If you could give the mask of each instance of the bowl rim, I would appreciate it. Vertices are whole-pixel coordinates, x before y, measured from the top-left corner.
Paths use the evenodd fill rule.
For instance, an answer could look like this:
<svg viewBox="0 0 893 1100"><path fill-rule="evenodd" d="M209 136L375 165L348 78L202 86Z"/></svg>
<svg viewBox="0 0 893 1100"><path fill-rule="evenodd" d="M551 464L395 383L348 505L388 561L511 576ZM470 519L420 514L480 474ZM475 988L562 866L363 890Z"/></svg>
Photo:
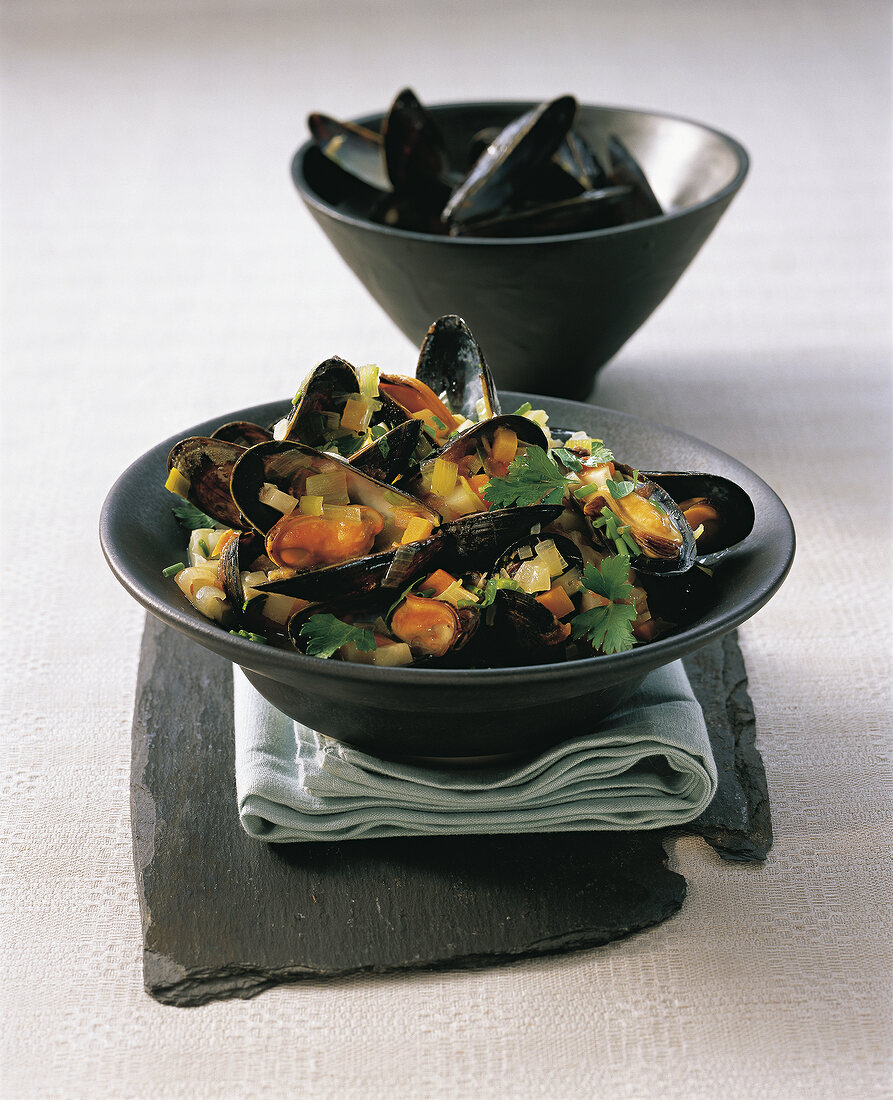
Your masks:
<svg viewBox="0 0 893 1100"><path fill-rule="evenodd" d="M684 123L717 137L729 147L737 161L737 169L731 181L700 202L674 211L623 225L570 233L516 237L454 237L431 234L384 225L344 212L320 197L307 180L304 170L306 154L317 146L311 136L293 154L290 169L292 181L301 198L308 206L335 221L382 235L440 244L444 246L483 247L514 245L529 245L598 239L633 232L655 224L661 224L687 217L731 198L740 188L749 171L750 159L745 147L728 133L689 117L668 112L606 104L580 103L579 109L591 109L646 116ZM517 100L462 100L424 104L433 113L453 110L491 108L517 109L519 114L536 106L539 101ZM382 121L387 112L383 111L350 118L346 121L365 126Z"/></svg>
<svg viewBox="0 0 893 1100"><path fill-rule="evenodd" d="M700 439L628 413L566 399L504 391L502 398L537 401L536 407L547 407L554 401L578 407L588 415L609 413L645 433L655 429L719 458L762 498L764 510L758 513L756 531L764 527L771 534L776 556L764 581L733 608L720 615L707 613L709 620L623 653L582 657L550 664L493 668L388 668L313 658L295 651L260 645L230 633L203 617L184 601L181 607L178 592L172 584L170 600L161 600L145 587L140 574L118 545L113 530L118 515L137 485L143 485L150 469L157 468L160 488L165 459L171 447L185 436L207 434L225 420L244 419L286 409L290 399L268 402L214 417L166 439L133 461L111 486L101 509L99 529L101 547L112 573L137 602L158 618L237 664L290 683L305 673L313 677L411 688L422 684L488 688L522 675L528 683L578 678L585 669L597 670L606 683L641 675L683 656L728 633L756 613L778 590L792 566L796 541L792 520L782 501L766 482L742 463ZM747 540L729 555L747 552Z"/></svg>

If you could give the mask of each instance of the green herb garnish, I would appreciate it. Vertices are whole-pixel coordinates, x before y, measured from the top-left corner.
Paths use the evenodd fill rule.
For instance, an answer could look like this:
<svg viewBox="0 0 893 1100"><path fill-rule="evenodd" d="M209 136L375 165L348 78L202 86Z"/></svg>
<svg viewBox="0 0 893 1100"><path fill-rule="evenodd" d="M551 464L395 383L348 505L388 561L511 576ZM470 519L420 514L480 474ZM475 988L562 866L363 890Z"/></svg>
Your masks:
<svg viewBox="0 0 893 1100"><path fill-rule="evenodd" d="M200 510L189 502L184 500L181 504L172 506L172 510L180 526L187 530L193 530L201 528L212 528L218 526L217 521Z"/></svg>
<svg viewBox="0 0 893 1100"><path fill-rule="evenodd" d="M614 479L608 478L605 484L610 494L613 499L621 499L634 491L636 482L623 479Z"/></svg>
<svg viewBox="0 0 893 1100"><path fill-rule="evenodd" d="M185 568L185 563L179 562L169 566L162 570L162 575L165 577L170 577L181 571Z"/></svg>
<svg viewBox="0 0 893 1100"><path fill-rule="evenodd" d="M494 604L498 591L505 589L523 592L522 586L512 579L495 574L488 577L483 587L474 589L475 595L480 594L480 600L477 606L482 609Z"/></svg>
<svg viewBox="0 0 893 1100"><path fill-rule="evenodd" d="M262 635L244 630L243 628L239 630L231 630L228 632L232 635L242 637L261 644L268 644L267 639Z"/></svg>
<svg viewBox="0 0 893 1100"><path fill-rule="evenodd" d="M353 643L358 650L364 652L372 652L377 648L372 630L354 626L328 613L319 613L312 616L301 628L299 632L300 636L308 639L305 651L308 655L329 659L342 645Z"/></svg>
<svg viewBox="0 0 893 1100"><path fill-rule="evenodd" d="M525 415L532 410L532 406L530 402L525 402L517 409L513 415Z"/></svg>
<svg viewBox="0 0 893 1100"><path fill-rule="evenodd" d="M499 507L526 506L538 504L560 504L568 485L567 478L556 462L540 447L528 446L525 454L514 458L510 464L505 478L491 478L484 491L483 498Z"/></svg>
<svg viewBox="0 0 893 1100"><path fill-rule="evenodd" d="M603 465L613 461L614 459L613 453L605 446L603 440L593 438L591 441L591 452L586 461L587 465L594 466Z"/></svg>
<svg viewBox="0 0 893 1100"><path fill-rule="evenodd" d="M584 587L611 602L578 614L571 621L571 634L574 639L585 638L596 648L607 654L626 651L633 648L635 641L631 624L636 618L636 607L626 601L631 599L633 586L629 581L629 559L624 555L605 559L599 568L587 562L581 580Z"/></svg>
<svg viewBox="0 0 893 1100"><path fill-rule="evenodd" d="M556 457L569 470L579 473L583 467L583 461L575 454L566 448L556 448L551 451L551 454Z"/></svg>

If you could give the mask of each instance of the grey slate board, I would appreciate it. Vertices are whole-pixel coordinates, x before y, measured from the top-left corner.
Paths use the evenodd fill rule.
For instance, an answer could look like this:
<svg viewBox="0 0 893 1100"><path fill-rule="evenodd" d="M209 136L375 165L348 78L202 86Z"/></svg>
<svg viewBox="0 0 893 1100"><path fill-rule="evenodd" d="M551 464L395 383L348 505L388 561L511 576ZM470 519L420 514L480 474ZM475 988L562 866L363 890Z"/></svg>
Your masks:
<svg viewBox="0 0 893 1100"><path fill-rule="evenodd" d="M143 927L145 987L153 998L185 1007L227 997L251 997L277 983L370 971L491 965L513 959L599 945L667 919L685 900L685 879L667 868L662 833L580 833L396 839L269 846L248 838L238 820L235 797L231 665L149 616L144 633L133 728L131 795L133 842ZM705 711L720 773L720 790L705 814L685 830L702 834L726 859L763 859L772 841L765 776L754 742L754 726L743 661L732 635L687 660L688 673Z"/></svg>

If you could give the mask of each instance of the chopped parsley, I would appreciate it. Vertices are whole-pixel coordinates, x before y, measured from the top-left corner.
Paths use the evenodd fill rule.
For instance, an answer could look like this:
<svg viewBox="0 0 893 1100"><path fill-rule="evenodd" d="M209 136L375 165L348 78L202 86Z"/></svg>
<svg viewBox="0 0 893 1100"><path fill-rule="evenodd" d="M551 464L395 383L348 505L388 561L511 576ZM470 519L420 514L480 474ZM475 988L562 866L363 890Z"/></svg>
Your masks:
<svg viewBox="0 0 893 1100"><path fill-rule="evenodd" d="M308 639L305 651L308 655L329 659L342 645L353 643L357 649L363 652L372 652L377 648L372 630L354 626L328 613L319 613L312 616L301 628L299 632L300 636Z"/></svg>
<svg viewBox="0 0 893 1100"><path fill-rule="evenodd" d="M614 454L604 444L603 440L593 438L591 441L591 452L587 460L587 464L592 466L603 465L614 461Z"/></svg>
<svg viewBox="0 0 893 1100"><path fill-rule="evenodd" d="M623 602L631 599L633 586L629 581L629 559L624 555L605 559L599 568L587 562L581 579L583 586L610 602L576 615L571 621L571 634L574 639L585 638L596 648L607 654L626 651L634 647L632 624L636 617L636 609L631 603Z"/></svg>
<svg viewBox="0 0 893 1100"><path fill-rule="evenodd" d="M213 528L219 525L217 521L200 510L189 502L184 500L179 504L173 506L172 510L180 526L187 530L193 530L201 528Z"/></svg>
<svg viewBox="0 0 893 1100"><path fill-rule="evenodd" d="M525 453L513 459L504 478L492 477L484 491L483 498L498 507L527 506L539 504L560 504L568 485L568 480L558 464L540 447L528 446Z"/></svg>

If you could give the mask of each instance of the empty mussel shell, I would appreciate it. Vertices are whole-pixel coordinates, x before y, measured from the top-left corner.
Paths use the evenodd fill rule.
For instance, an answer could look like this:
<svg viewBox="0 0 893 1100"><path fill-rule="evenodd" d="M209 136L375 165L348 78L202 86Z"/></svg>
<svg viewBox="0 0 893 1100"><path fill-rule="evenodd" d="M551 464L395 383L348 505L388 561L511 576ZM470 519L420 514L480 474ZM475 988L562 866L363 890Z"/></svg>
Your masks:
<svg viewBox="0 0 893 1100"><path fill-rule="evenodd" d="M526 207L503 213L491 219L484 219L453 228L450 233L455 236L498 237L522 237L582 232L617 226L624 221L624 205L629 199L631 190L630 186L610 186L602 189L587 191L559 201Z"/></svg>
<svg viewBox="0 0 893 1100"><path fill-rule="evenodd" d="M444 397L451 412L470 420L483 420L498 415L501 411L496 386L481 349L464 320L456 315L445 315L434 322L429 328L422 344L416 370L416 378L427 385L435 393Z"/></svg>
<svg viewBox="0 0 893 1100"><path fill-rule="evenodd" d="M379 191L387 192L392 188L387 173L381 135L355 123L339 121L317 111L308 116L308 126L317 145L324 155L341 169Z"/></svg>
<svg viewBox="0 0 893 1100"><path fill-rule="evenodd" d="M509 123L486 148L463 181L455 190L443 209L442 220L452 228L471 221L494 216L511 205L517 194L522 192L531 175L551 158L565 137L577 112L577 100L567 95L541 104Z"/></svg>
<svg viewBox="0 0 893 1100"><path fill-rule="evenodd" d="M320 363L308 374L299 390L283 431L278 434L281 439L298 441L313 447L322 447L329 441L332 431L330 417L339 420L350 395L359 393L359 382L355 368L349 363L336 355Z"/></svg>

